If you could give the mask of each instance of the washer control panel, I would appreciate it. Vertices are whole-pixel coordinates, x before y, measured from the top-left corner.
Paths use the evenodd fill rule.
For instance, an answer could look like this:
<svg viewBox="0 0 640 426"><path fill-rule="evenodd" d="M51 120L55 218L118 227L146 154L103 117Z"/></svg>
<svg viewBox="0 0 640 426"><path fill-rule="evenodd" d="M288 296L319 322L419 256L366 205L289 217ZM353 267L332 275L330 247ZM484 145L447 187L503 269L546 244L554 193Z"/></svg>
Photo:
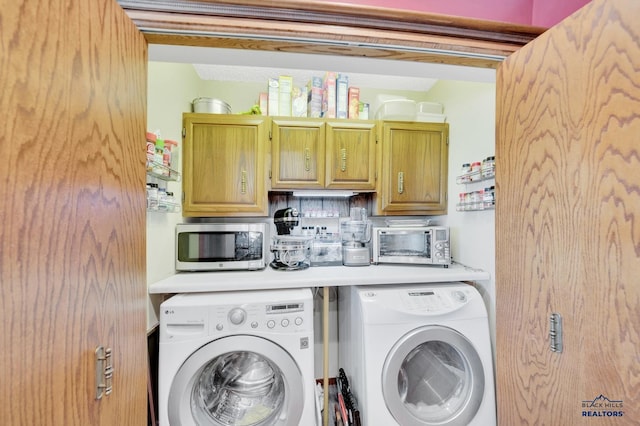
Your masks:
<svg viewBox="0 0 640 426"><path fill-rule="evenodd" d="M211 320L217 332L236 332L244 330L264 330L276 332L288 332L305 331L312 327L312 318L305 318L309 314L305 311L304 302L296 302L294 303L286 303L253 305L221 306L217 306L212 309L212 315Z"/></svg>
<svg viewBox="0 0 640 426"><path fill-rule="evenodd" d="M364 304L363 309L367 311L366 321L377 322L380 314L378 310L383 309L386 315L394 312L398 315L406 314L427 315L440 315L463 309L469 314L476 315L472 310L484 308L484 302L478 303L479 295L476 289L469 285L460 283L450 284L442 283L438 285L426 285L388 286L377 288L373 286L361 287L360 296ZM477 314L482 314L479 310Z"/></svg>
<svg viewBox="0 0 640 426"><path fill-rule="evenodd" d="M409 311L426 312L444 312L454 310L468 302L469 298L468 294L464 290L458 289L442 289L408 290L403 292L401 298L404 303L404 307Z"/></svg>

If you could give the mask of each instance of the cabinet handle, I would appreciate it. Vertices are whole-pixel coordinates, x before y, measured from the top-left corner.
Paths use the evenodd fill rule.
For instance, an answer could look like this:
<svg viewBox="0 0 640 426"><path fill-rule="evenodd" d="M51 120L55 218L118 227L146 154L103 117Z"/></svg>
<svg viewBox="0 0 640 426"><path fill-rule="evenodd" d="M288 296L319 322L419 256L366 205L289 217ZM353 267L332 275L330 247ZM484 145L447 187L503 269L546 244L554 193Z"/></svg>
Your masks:
<svg viewBox="0 0 640 426"><path fill-rule="evenodd" d="M96 400L100 400L105 396L109 396L112 392L112 387L114 370L112 360L112 348L105 348L102 346L98 346L95 350L96 376Z"/></svg>
<svg viewBox="0 0 640 426"><path fill-rule="evenodd" d="M309 148L305 148L305 171L310 171L310 167L311 159L310 150Z"/></svg>
<svg viewBox="0 0 640 426"><path fill-rule="evenodd" d="M404 192L404 174L403 172L399 172L398 175L398 193L401 194Z"/></svg>
<svg viewBox="0 0 640 426"><path fill-rule="evenodd" d="M549 329L550 345L550 349L552 352L561 353L563 350L563 333L562 318L559 313L552 313L550 316L550 325Z"/></svg>
<svg viewBox="0 0 640 426"><path fill-rule="evenodd" d="M345 172L347 168L347 152L346 148L342 148L341 151L341 161L342 159L341 170L343 172Z"/></svg>
<svg viewBox="0 0 640 426"><path fill-rule="evenodd" d="M247 190L247 174L246 170L242 170L241 173L241 192L242 194L246 194Z"/></svg>

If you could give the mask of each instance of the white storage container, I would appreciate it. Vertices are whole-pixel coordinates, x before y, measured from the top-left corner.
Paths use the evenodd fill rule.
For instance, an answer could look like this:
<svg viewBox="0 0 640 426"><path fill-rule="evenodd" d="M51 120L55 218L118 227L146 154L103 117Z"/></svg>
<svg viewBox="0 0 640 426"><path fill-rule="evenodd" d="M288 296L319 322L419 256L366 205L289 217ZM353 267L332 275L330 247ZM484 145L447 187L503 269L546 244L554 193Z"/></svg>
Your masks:
<svg viewBox="0 0 640 426"><path fill-rule="evenodd" d="M435 102L430 102L422 101L417 103L417 113L439 114L443 114L444 108L442 104Z"/></svg>
<svg viewBox="0 0 640 426"><path fill-rule="evenodd" d="M376 113L375 119L386 120L415 121L417 112L415 100L405 99L394 99L382 102Z"/></svg>
<svg viewBox="0 0 640 426"><path fill-rule="evenodd" d="M444 123L446 120L446 116L442 114L436 114L430 113L418 112L416 115L416 121L421 122L429 122Z"/></svg>

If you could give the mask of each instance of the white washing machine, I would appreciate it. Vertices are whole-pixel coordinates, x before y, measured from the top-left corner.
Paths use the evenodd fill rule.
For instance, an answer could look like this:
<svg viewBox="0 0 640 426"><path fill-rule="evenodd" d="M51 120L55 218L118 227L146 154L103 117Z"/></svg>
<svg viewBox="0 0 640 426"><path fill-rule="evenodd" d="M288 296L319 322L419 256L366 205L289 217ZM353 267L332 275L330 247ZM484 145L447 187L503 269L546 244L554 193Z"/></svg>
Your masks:
<svg viewBox="0 0 640 426"><path fill-rule="evenodd" d="M160 313L158 394L159 421L161 426L216 425L286 426L315 425L313 306L311 289L274 290L179 294L161 304Z"/></svg>
<svg viewBox="0 0 640 426"><path fill-rule="evenodd" d="M480 294L474 287L461 283L435 283L433 284L355 287L341 287L339 294L339 365L344 368L360 410L363 423L368 426L390 426L463 425L489 426L496 424L495 396L492 355L487 312Z"/></svg>

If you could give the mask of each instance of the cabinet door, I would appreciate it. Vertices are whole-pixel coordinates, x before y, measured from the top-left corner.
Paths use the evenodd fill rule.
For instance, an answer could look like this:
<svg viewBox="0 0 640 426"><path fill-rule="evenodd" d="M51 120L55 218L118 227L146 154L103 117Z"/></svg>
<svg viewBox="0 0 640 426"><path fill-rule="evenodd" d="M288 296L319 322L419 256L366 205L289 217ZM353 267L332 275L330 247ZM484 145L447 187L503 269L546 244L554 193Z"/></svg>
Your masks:
<svg viewBox="0 0 640 426"><path fill-rule="evenodd" d="M500 200L496 205L496 367L498 416L500 425L540 425L637 424L640 420L639 390L640 380L640 193L640 110L638 76L640 65L639 26L640 2L633 0L595 0L510 57L500 67L497 74L496 185ZM563 315L563 352L550 351L549 317L554 312Z"/></svg>
<svg viewBox="0 0 640 426"><path fill-rule="evenodd" d="M378 196L378 213L390 215L433 214L447 214L448 131L448 124L443 123L384 122L383 127L381 165L381 187Z"/></svg>
<svg viewBox="0 0 640 426"><path fill-rule="evenodd" d="M184 114L183 118L185 130L183 164L183 189L184 193L183 210L185 216L263 215L268 214L265 180L265 170L266 118L259 116L238 116L207 114Z"/></svg>
<svg viewBox="0 0 640 426"><path fill-rule="evenodd" d="M305 119L301 120L291 119L274 119L272 126L272 188L288 189L305 188L323 188L325 179L325 126L323 120Z"/></svg>
<svg viewBox="0 0 640 426"><path fill-rule="evenodd" d="M147 68L146 41L115 1L105 0L71 2L52 0L45 3L4 2L0 14L0 38L3 42L0 57L0 113L4 124L0 128L0 183L0 285L3 291L0 300L0 420L4 425L109 425L136 426L146 424L147 394L145 239L145 158L144 151ZM95 348L99 345L112 348L112 393L97 401Z"/></svg>
<svg viewBox="0 0 640 426"><path fill-rule="evenodd" d="M327 175L326 188L354 189L375 189L375 159L376 127L374 121L328 121L326 135L326 156L327 164L326 171Z"/></svg>

